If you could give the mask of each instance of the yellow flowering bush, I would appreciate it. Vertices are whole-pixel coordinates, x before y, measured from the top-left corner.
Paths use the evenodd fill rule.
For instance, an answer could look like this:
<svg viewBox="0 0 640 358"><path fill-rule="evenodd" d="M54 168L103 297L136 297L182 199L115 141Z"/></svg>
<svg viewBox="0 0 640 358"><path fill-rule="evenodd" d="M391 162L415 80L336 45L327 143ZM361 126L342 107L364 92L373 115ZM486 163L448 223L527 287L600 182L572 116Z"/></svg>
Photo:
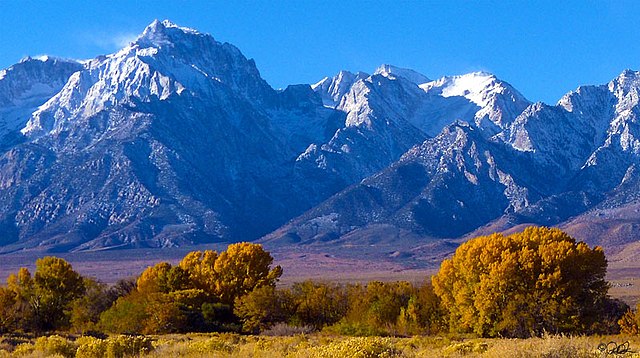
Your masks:
<svg viewBox="0 0 640 358"><path fill-rule="evenodd" d="M388 338L376 337L356 337L335 341L325 345L313 347L306 352L300 352L302 357L308 353L308 357L319 358L335 358L339 357L362 358L376 358L399 357L403 357L403 353L395 348L392 340Z"/></svg>
<svg viewBox="0 0 640 358"><path fill-rule="evenodd" d="M58 355L70 358L75 357L76 351L76 344L70 341L63 337L56 335L48 336L39 337L36 341L34 345L35 351L41 352L48 356L54 355Z"/></svg>
<svg viewBox="0 0 640 358"><path fill-rule="evenodd" d="M77 340L78 347L75 357L80 358L100 358L104 357L109 358L134 357L149 353L154 349L150 338L141 336L116 336L106 339L102 339L90 337L82 337Z"/></svg>

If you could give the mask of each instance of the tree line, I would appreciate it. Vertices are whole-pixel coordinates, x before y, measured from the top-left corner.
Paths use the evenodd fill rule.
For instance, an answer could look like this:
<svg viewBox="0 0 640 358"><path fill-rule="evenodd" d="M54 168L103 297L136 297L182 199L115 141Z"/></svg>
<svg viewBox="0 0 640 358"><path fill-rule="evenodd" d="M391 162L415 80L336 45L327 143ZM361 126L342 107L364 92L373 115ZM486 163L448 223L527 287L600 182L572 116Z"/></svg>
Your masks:
<svg viewBox="0 0 640 358"><path fill-rule="evenodd" d="M89 334L105 333L150 334L189 332L231 332L259 333L278 327L298 327L349 335L405 335L467 332L486 337L527 337L550 333L587 334L624 332L637 334L640 316L621 301L610 298L605 278L607 262L601 247L592 248L557 229L530 227L520 233L509 235L494 234L473 239L460 246L450 259L444 260L438 273L418 286L409 282L370 282L366 284L339 284L328 282L303 281L284 288L275 286L283 272L280 266L272 267L273 257L258 244L244 243L232 244L224 252L206 250L188 253L176 266L164 261L148 268L136 279L124 280L109 286L75 272L69 263L60 258L48 257L37 260L34 275L24 268L8 277L6 286L0 287L0 333L18 331L39 333L61 331Z"/></svg>

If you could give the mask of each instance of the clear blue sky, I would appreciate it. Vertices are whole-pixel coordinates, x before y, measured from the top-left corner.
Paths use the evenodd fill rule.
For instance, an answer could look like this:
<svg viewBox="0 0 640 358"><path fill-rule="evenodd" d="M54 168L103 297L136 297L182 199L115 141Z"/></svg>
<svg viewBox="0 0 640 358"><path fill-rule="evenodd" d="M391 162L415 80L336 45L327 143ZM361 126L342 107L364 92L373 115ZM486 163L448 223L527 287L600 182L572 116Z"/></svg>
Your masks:
<svg viewBox="0 0 640 358"><path fill-rule="evenodd" d="M401 1L209 1L16 1L0 0L0 68L8 67L24 56L45 54L74 58L89 58L114 51L144 29L153 19L165 19L212 34L218 40L233 43L248 57L254 58L264 78L275 88L294 83L312 83L341 69L370 72L383 62L412 68L431 78L480 70L490 71L518 88L530 100L554 103L565 93L582 84L606 83L627 68L640 69L640 1Z"/></svg>

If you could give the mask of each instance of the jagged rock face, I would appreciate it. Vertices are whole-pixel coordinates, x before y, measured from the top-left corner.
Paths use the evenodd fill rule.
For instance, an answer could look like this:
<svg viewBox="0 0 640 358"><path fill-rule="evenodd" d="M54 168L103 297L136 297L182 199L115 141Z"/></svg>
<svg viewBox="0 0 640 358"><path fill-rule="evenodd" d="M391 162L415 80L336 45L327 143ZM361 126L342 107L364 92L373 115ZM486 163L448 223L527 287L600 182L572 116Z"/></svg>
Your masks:
<svg viewBox="0 0 640 358"><path fill-rule="evenodd" d="M253 240L279 228L267 237L272 242L322 242L401 232L403 237L454 238L500 221L505 226L527 223L559 224L568 218L636 205L640 144L637 121L640 75L627 70L607 85L581 87L563 97L557 105L532 104L510 85L485 72L431 79L411 70L383 64L371 74L343 72L312 85L294 85L276 92L261 77L255 63L230 44L217 42L212 36L165 21L153 21L136 40L118 52L82 62L46 58L28 59L0 73L0 252L31 248L63 251L134 247L163 247L214 241Z"/></svg>
<svg viewBox="0 0 640 358"><path fill-rule="evenodd" d="M281 182L289 176L291 153L305 149L292 147L274 130L268 111L290 111L309 99L308 93L278 94L261 79L253 61L247 59L233 46L216 42L212 37L165 22L153 22L136 41L117 53L90 61L78 71L68 75L64 85L33 113L22 129L27 142L10 149L1 157L2 217L5 251L23 247L53 247L60 250L139 246L170 246L207 240L237 240L254 238L274 228L288 217L306 208ZM318 122L330 115L313 115L312 120Z"/></svg>
<svg viewBox="0 0 640 358"><path fill-rule="evenodd" d="M513 121L530 103L527 99L508 83L501 81L491 74L483 72L475 72L464 75L444 77L435 81L421 84L420 87L426 92L445 98L461 97L468 101L467 107L471 105L475 110L469 111L459 119L474 123L489 136L493 135L507 128Z"/></svg>
<svg viewBox="0 0 640 358"><path fill-rule="evenodd" d="M265 238L265 242L294 241L306 243L336 241L346 237L352 240L361 235L377 236L376 230L399 232L409 230L422 237L455 238L477 231L482 232L484 226L505 229L523 223L560 225L594 243L608 245L597 233L625 229L612 223L624 213L627 227L636 218L627 207L637 207L639 148L637 131L638 95L640 87L639 72L626 71L607 85L581 87L563 97L555 107L539 103L530 105L508 85L500 85L491 75L475 74L446 78L419 85L427 94L436 95L439 102L449 98L466 99L478 107L462 102L456 108L466 122L447 127L438 135L414 147L386 169L339 193ZM596 230L584 223L589 217L606 229ZM608 244L629 243L626 239L618 238ZM457 88L464 82L468 89ZM491 110L498 103L499 110Z"/></svg>
<svg viewBox="0 0 640 358"><path fill-rule="evenodd" d="M445 127L441 134L414 147L388 168L339 193L285 226L267 240L286 235L298 237L302 242L325 241L329 238L337 239L355 230L372 225L384 224L411 231L427 237L458 237L502 216L506 212L517 212L540 198L539 194L530 188L527 179L514 178L511 173L518 169L526 159L502 143L495 143L487 140L478 128L464 122Z"/></svg>
<svg viewBox="0 0 640 358"><path fill-rule="evenodd" d="M298 167L313 173L313 177L333 177L335 172L342 179L337 186L355 183L366 177L384 169L412 147L429 137L437 135L445 126L457 120L463 120L476 124L486 138L496 134L497 123L506 128L513 120L530 102L509 85L486 73L475 73L463 76L447 77L433 81L415 71L382 64L370 77L360 72L356 75L342 71L332 79L326 78L312 87L321 95L325 103L336 104L335 108L347 114L344 126L326 143L314 143L297 159ZM324 185L318 182L315 187Z"/></svg>
<svg viewBox="0 0 640 358"><path fill-rule="evenodd" d="M65 60L45 57L35 59L26 58L19 63L5 70L0 71L0 149L5 149L12 144L22 140L20 131L26 124L32 112L42 105L55 94L60 91L72 74L82 69L83 65L75 61Z"/></svg>

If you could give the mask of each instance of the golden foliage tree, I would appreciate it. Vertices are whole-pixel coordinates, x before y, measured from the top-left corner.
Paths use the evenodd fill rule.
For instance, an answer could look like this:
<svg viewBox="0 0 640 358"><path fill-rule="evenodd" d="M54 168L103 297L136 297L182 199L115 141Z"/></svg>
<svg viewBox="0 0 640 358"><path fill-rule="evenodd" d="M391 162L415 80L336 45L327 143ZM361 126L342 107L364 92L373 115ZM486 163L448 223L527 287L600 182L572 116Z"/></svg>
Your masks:
<svg viewBox="0 0 640 358"><path fill-rule="evenodd" d="M292 298L294 310L294 323L301 325L308 325L319 329L324 326L333 324L339 321L346 313L349 307L349 303L347 293L344 287L334 283L308 281L306 281L294 284L290 292Z"/></svg>
<svg viewBox="0 0 640 358"><path fill-rule="evenodd" d="M241 297L237 298L234 307L234 314L240 318L243 324L243 331L251 333L257 333L270 327L276 323L285 321L291 314L289 311L291 304L291 298L287 291L281 291L277 290L272 286L262 286Z"/></svg>
<svg viewBox="0 0 640 358"><path fill-rule="evenodd" d="M258 288L265 287L273 287L282 273L281 267L269 268L274 259L261 245L244 243L230 245L226 251L219 254L214 251L198 251L188 253L176 267L164 261L148 268L141 274L136 283L136 289L128 295L119 298L111 308L100 315L100 326L108 332L129 333L163 333L187 331L224 330L237 323L236 317L232 315L234 301Z"/></svg>
<svg viewBox="0 0 640 358"><path fill-rule="evenodd" d="M244 242L230 245L225 252L219 254L214 251L194 252L190 253L181 261L179 266L186 272L195 288L201 289L219 298L222 303L232 305L235 299L246 294L255 288L265 286L274 286L278 279L283 274L280 265L270 269L273 259L269 252L265 251L261 245Z"/></svg>
<svg viewBox="0 0 640 358"><path fill-rule="evenodd" d="M444 260L438 273L432 280L434 288L448 314L450 326L453 330L472 331L483 336L511 336L524 337L549 332L573 332L588 333L599 318L602 308L607 302L608 285L605 280L607 262L603 251L600 247L590 248L584 242L579 242L558 229L539 227L529 227L522 232L507 236L496 234L475 238L460 246L451 259Z"/></svg>
<svg viewBox="0 0 640 358"><path fill-rule="evenodd" d="M137 281L137 290L143 293L166 293L186 289L190 287L189 276L181 267L172 265L166 262L161 262L153 266L148 267L140 276Z"/></svg>

